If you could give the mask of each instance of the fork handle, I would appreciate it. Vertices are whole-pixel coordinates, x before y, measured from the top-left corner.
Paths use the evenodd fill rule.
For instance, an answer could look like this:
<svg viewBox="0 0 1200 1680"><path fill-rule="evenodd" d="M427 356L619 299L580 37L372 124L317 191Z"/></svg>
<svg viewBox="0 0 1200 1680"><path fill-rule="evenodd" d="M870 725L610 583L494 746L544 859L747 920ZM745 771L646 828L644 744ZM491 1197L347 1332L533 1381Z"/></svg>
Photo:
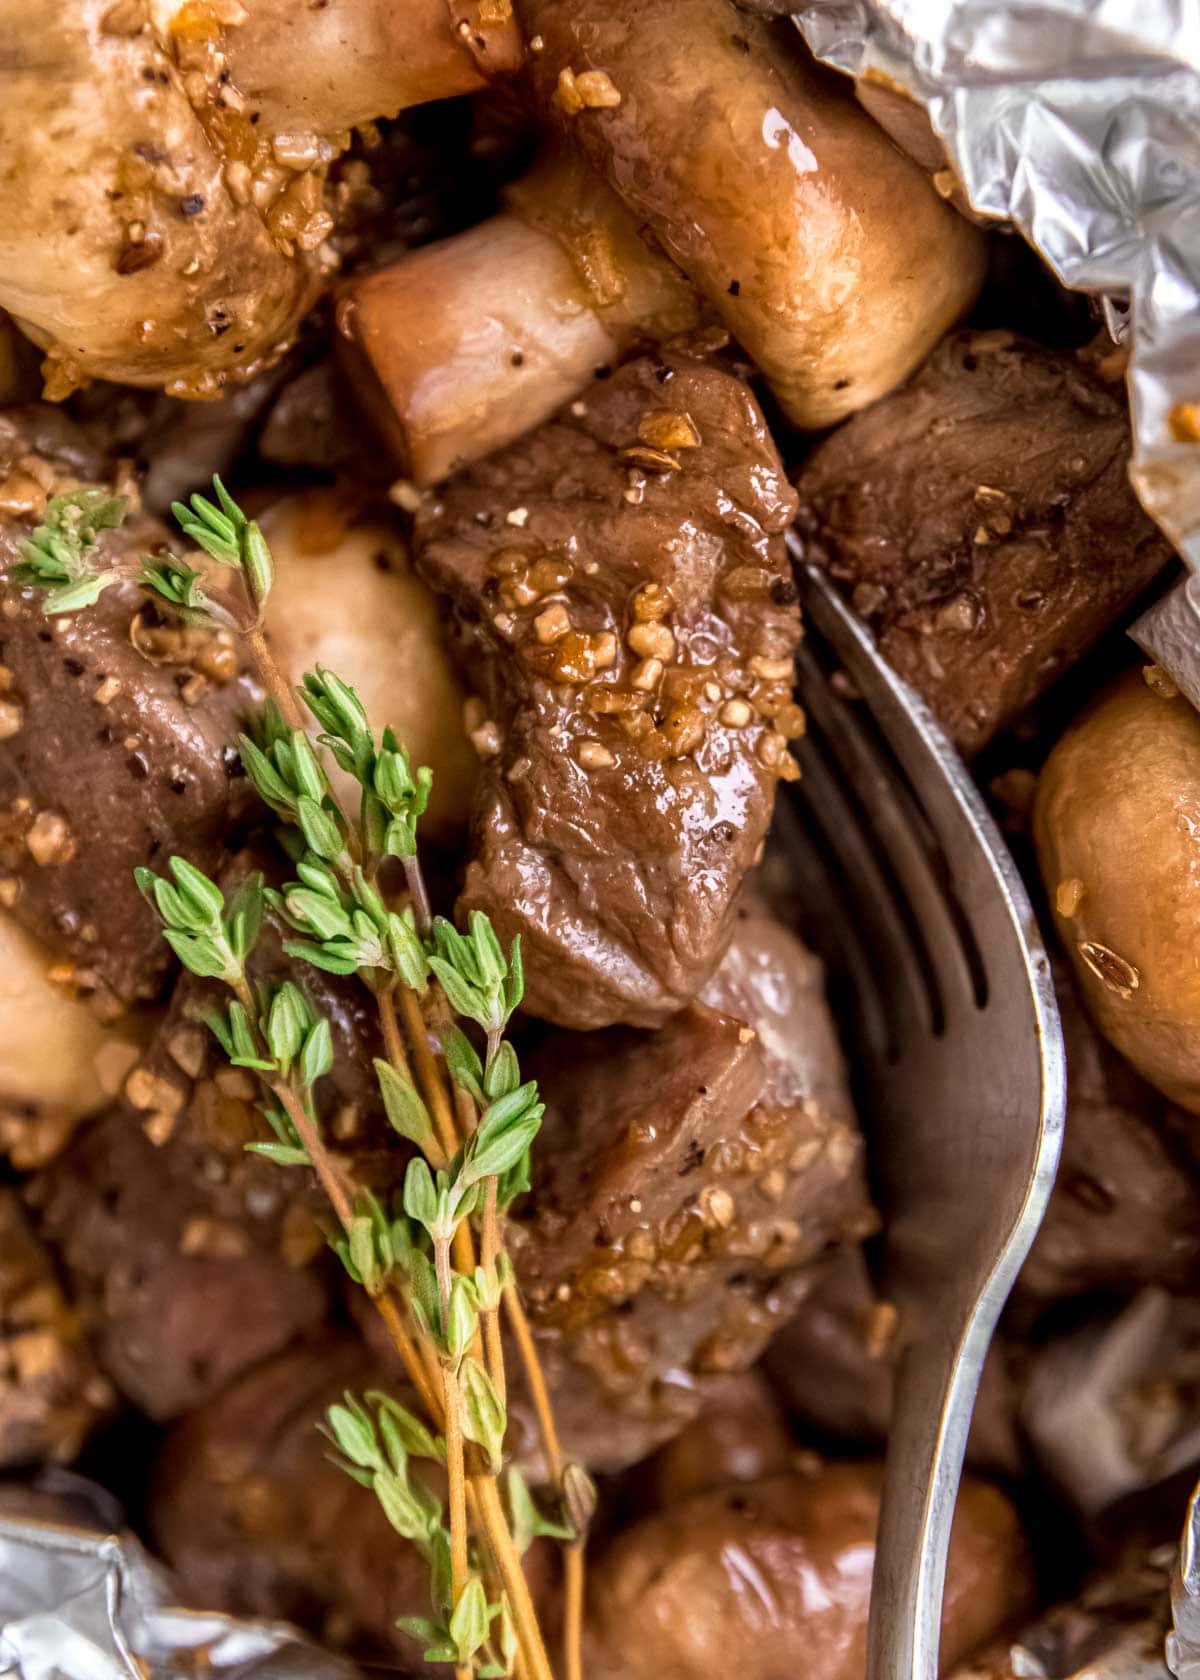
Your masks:
<svg viewBox="0 0 1200 1680"><path fill-rule="evenodd" d="M961 1340L936 1334L906 1347L897 1369L869 1612L867 1680L937 1680L941 1611L950 1534L973 1403L988 1337L976 1323Z"/></svg>

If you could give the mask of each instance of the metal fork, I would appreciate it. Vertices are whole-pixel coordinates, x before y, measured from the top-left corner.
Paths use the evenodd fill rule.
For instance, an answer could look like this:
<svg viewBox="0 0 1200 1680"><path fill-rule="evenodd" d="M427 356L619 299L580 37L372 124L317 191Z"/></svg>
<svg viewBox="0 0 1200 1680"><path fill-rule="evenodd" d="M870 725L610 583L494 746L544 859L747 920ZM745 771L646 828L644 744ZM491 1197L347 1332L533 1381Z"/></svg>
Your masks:
<svg viewBox="0 0 1200 1680"><path fill-rule="evenodd" d="M870 1609L867 1680L936 1680L942 1595L952 1517L981 1365L1002 1306L1041 1221L1057 1164L1065 1101L1064 1052L1049 967L1027 896L1009 853L968 774L921 698L882 661L866 631L825 579L796 555L808 626L798 665L800 697L809 721L785 840L799 872L803 930L826 960L834 995L852 1032L849 1046L885 1227L882 1285L898 1309L901 1341Z"/></svg>

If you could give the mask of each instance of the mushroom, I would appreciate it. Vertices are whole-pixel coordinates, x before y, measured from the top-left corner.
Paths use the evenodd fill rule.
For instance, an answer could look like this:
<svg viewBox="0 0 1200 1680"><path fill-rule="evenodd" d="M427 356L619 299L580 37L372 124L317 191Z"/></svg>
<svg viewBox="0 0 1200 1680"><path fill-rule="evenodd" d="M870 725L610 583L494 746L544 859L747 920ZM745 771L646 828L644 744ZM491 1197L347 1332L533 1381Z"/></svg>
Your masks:
<svg viewBox="0 0 1200 1680"><path fill-rule="evenodd" d="M106 1025L71 985L73 964L55 966L53 955L6 913L0 911L0 1019L4 1024L0 1053L0 1109L10 1106L39 1113L60 1142L72 1123L110 1100L138 1055L141 1023L134 1020Z"/></svg>
<svg viewBox="0 0 1200 1680"><path fill-rule="evenodd" d="M479 85L481 52L470 43L495 40L496 65L512 63L516 37L511 20L497 33L457 32L444 0L389 7L380 0L342 0L323 8L190 3L153 10L144 0L83 0L48 17L18 0L0 0L0 149L7 163L0 185L0 304L46 353L46 393L58 399L92 376L164 388L174 396L213 397L227 381L247 379L278 358L334 263L324 240L334 227L324 197L325 172L356 122Z"/></svg>
<svg viewBox="0 0 1200 1680"><path fill-rule="evenodd" d="M441 832L466 826L478 762L464 726L465 695L442 642L436 598L413 572L405 545L386 520L354 518L354 509L331 491L315 491L280 501L261 520L276 562L276 580L267 608L267 631L295 680L318 664L329 666L355 687L378 730L390 725L418 764L431 766L434 776L427 823ZM350 778L335 767L331 771L342 795L356 802L358 790Z"/></svg>
<svg viewBox="0 0 1200 1680"><path fill-rule="evenodd" d="M616 0L568 8L527 0L524 16L543 46L531 59L536 84L567 135L510 194L506 213L344 286L338 311L341 342L364 402L408 476L430 484L534 427L640 343L661 341L698 325L706 300L760 365L788 417L802 427L821 428L864 406L903 380L972 301L982 278L986 244L981 233L941 201L922 168L898 151L839 81L782 47L766 25L715 0L639 8L632 23Z"/></svg>
<svg viewBox="0 0 1200 1680"><path fill-rule="evenodd" d="M254 0L235 27L225 29L222 47L235 88L271 134L308 131L327 136L428 101L474 92L484 85L485 73L514 70L521 60L520 38L513 17L482 22L477 14L488 7L457 7L441 0L336 0L332 5L298 7L293 0ZM177 9L175 31L196 8L185 4Z"/></svg>
<svg viewBox="0 0 1200 1680"><path fill-rule="evenodd" d="M1131 673L1107 691L1061 739L1041 773L1035 813L1035 828L1041 867L1059 935L1075 966L1083 996L1100 1029L1151 1083L1178 1105L1200 1115L1200 967L1196 952L1196 928L1200 912L1200 870L1197 866L1197 834L1200 827L1200 716L1153 667L1150 683Z"/></svg>
<svg viewBox="0 0 1200 1680"><path fill-rule="evenodd" d="M822 428L871 402L905 378L974 299L983 275L986 244L981 234L941 200L923 170L898 150L855 101L851 87L806 58L793 30L786 33L719 0L576 0L522 0L521 19L544 42L531 70L543 102L708 300L764 373L788 418L800 427Z"/></svg>
<svg viewBox="0 0 1200 1680"><path fill-rule="evenodd" d="M643 237L622 203L580 157L564 146L546 155L508 195L508 208L466 232L414 251L381 270L349 279L341 289L337 313L339 344L357 391L407 476L422 486L438 481L460 466L503 446L542 421L641 341L671 337L696 325L700 307L685 279Z"/></svg>
<svg viewBox="0 0 1200 1680"><path fill-rule="evenodd" d="M592 1566L587 1629L588 1672L602 1680L705 1680L710 1674L731 1673L754 1680L795 1672L810 1680L856 1680L864 1671L868 1608L881 1473L870 1463L839 1463L732 1484L691 1495L621 1530ZM960 1490L951 1542L942 1623L943 1658L953 1664L1028 1611L1034 1593L1027 1548L1011 1504L993 1487L968 1477Z"/></svg>

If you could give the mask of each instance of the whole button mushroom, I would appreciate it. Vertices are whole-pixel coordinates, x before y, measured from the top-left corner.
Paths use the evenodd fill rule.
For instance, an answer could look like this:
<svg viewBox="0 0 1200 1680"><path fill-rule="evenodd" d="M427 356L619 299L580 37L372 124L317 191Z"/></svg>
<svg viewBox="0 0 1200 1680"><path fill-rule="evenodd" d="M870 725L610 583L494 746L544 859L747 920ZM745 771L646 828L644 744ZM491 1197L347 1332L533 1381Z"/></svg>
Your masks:
<svg viewBox="0 0 1200 1680"><path fill-rule="evenodd" d="M624 1529L593 1566L587 1648L588 1672L602 1680L707 1680L711 1674L737 1674L741 1680L771 1680L790 1673L812 1680L860 1680L864 1670L868 1605L882 1474L874 1464L829 1464L811 1474L784 1473L697 1494ZM1030 1609L1033 1588L1027 1552L1013 1509L1002 1495L985 1484L968 1478L961 1489L951 1543L942 1629L943 1658L948 1664L959 1660Z"/></svg>
<svg viewBox="0 0 1200 1680"><path fill-rule="evenodd" d="M1101 1030L1150 1082L1181 1107L1200 1114L1200 962L1197 958L1200 880L1196 837L1200 828L1200 717L1159 673L1151 670L1152 686L1135 672L1126 676L1100 698L1062 738L1041 773L1034 824L1041 866L1059 935L1073 962L1085 1001Z"/></svg>
<svg viewBox="0 0 1200 1680"><path fill-rule="evenodd" d="M787 416L800 427L825 428L900 383L971 303L982 279L985 247L982 235L940 199L927 177L857 105L851 88L807 59L792 29L779 29L720 0L580 0L568 7L555 0L521 0L521 19L543 48L531 58L532 75L544 102L714 308L763 371Z"/></svg>
<svg viewBox="0 0 1200 1680"><path fill-rule="evenodd" d="M59 399L91 377L165 388L173 396L214 397L227 381L249 378L283 353L334 261L324 243L334 226L323 191L327 166L348 143L352 124L479 85L482 54L465 43L444 0L392 7L370 0L322 8L217 0L153 7L144 0L88 0L47 13L17 0L0 0L0 151L7 162L0 185L0 304L46 354L46 394ZM482 38L497 69L510 66L517 52L512 22Z"/></svg>

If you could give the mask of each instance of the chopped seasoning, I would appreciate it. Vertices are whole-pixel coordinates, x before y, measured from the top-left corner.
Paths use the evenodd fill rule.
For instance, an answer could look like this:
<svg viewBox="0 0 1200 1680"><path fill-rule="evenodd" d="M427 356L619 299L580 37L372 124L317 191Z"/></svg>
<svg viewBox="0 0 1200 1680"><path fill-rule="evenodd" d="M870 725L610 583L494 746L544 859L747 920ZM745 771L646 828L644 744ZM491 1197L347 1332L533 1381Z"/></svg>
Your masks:
<svg viewBox="0 0 1200 1680"><path fill-rule="evenodd" d="M615 759L612 753L598 741L589 739L580 742L577 749L577 759L581 766L587 769L606 768L615 765Z"/></svg>
<svg viewBox="0 0 1200 1680"><path fill-rule="evenodd" d="M57 812L45 811L36 816L25 838L27 847L35 862L41 867L60 866L70 861L76 850L75 840L64 817Z"/></svg>
<svg viewBox="0 0 1200 1680"><path fill-rule="evenodd" d="M571 630L571 622L564 606L557 602L550 605L533 620L535 635L541 644L550 644L562 638Z"/></svg>
<svg viewBox="0 0 1200 1680"><path fill-rule="evenodd" d="M656 410L643 415L639 423L638 435L641 442L660 450L667 450L697 447L701 441L699 432L688 413L665 410Z"/></svg>
<svg viewBox="0 0 1200 1680"><path fill-rule="evenodd" d="M633 671L630 680L633 687L645 693L654 689L662 677L665 668L662 659L652 657L640 661Z"/></svg>
<svg viewBox="0 0 1200 1680"><path fill-rule="evenodd" d="M1156 663L1142 668L1143 679L1149 688L1161 698L1170 700L1178 696L1180 690L1168 672Z"/></svg>
<svg viewBox="0 0 1200 1680"><path fill-rule="evenodd" d="M588 70L574 75L574 90L584 109L610 109L621 105L621 94L607 73L602 70Z"/></svg>
<svg viewBox="0 0 1200 1680"><path fill-rule="evenodd" d="M655 474L666 474L679 470L680 463L677 458L664 450L643 445L635 445L620 451L620 458Z"/></svg>
<svg viewBox="0 0 1200 1680"><path fill-rule="evenodd" d="M671 660L675 653L675 637L668 627L659 623L641 622L633 625L627 633L626 640L631 651L643 658L654 658L665 661Z"/></svg>
<svg viewBox="0 0 1200 1680"><path fill-rule="evenodd" d="M1060 881L1057 888L1055 900L1058 913L1065 918L1072 918L1085 894L1085 884L1079 877L1072 877Z"/></svg>

